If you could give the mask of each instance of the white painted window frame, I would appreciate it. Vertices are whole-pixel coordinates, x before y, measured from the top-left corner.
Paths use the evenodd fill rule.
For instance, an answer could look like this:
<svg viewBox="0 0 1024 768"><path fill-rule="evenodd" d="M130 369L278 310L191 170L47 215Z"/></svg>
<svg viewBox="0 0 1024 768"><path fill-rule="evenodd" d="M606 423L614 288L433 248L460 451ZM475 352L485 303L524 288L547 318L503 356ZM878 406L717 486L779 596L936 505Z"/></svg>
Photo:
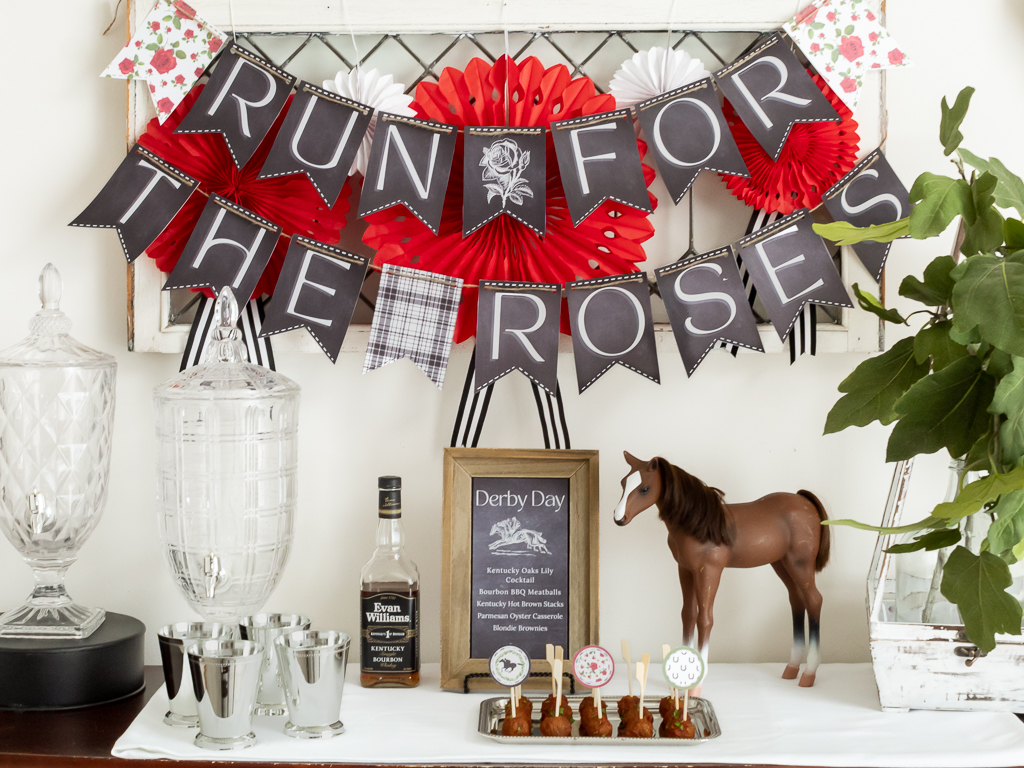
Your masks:
<svg viewBox="0 0 1024 768"><path fill-rule="evenodd" d="M228 0L196 0L197 9L207 20L226 31L231 29L231 17L237 30L345 34L457 32L499 32L504 29L566 31L576 30L665 29L669 24L669 0L437 0L346 0L344 16L339 0L232 0L230 10ZM160 290L165 280L151 259L144 256L128 267L128 348L137 351L182 354L189 328L170 324L168 294ZM671 28L704 31L775 30L798 9L792 0L684 0L676 3ZM842 309L841 324L818 324L818 352L868 352L882 350L884 342L880 320L861 309ZM885 71L868 75L855 117L858 121L862 156L878 147L886 133ZM131 146L155 114L145 82L133 82L127 86L127 148ZM849 247L844 247L840 258L845 285L877 286ZM306 332L300 329L274 337L276 351L322 353ZM353 324L342 347L344 352L365 352L370 326ZM675 353L675 343L668 323L657 323L656 330L657 347L665 353ZM152 0L129 0L128 30L152 8ZM767 352L778 352L784 348L772 326L760 326L762 341ZM571 349L571 340L562 337L561 350ZM879 0L872 1L875 11L880 14ZM682 204L674 215L685 215Z"/></svg>

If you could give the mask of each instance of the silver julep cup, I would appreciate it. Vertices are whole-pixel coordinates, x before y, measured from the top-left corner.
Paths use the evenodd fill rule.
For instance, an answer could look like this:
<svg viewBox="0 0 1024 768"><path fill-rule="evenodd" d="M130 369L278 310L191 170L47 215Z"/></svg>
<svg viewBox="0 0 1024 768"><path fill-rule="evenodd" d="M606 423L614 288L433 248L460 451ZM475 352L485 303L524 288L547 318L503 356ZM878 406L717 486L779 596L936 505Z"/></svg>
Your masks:
<svg viewBox="0 0 1024 768"><path fill-rule="evenodd" d="M350 637L344 633L332 631L306 631L285 633L275 640L274 647L284 688L288 717L284 730L286 735L302 739L324 739L343 733L344 727L340 719L340 710L347 666Z"/></svg>
<svg viewBox="0 0 1024 768"><path fill-rule="evenodd" d="M185 655L185 647L203 639L233 639L236 625L213 622L181 622L165 626L158 631L158 639L166 689L169 701L169 710L163 719L166 724L176 727L198 727L197 706L188 662Z"/></svg>
<svg viewBox="0 0 1024 768"><path fill-rule="evenodd" d="M276 638L287 632L310 629L311 621L308 617L293 614L261 613L239 619L239 628L240 638L260 643L264 648L264 659L254 713L258 715L280 716L286 714L283 690L278 669L277 658L273 650L273 645Z"/></svg>
<svg viewBox="0 0 1024 768"><path fill-rule="evenodd" d="M203 640L186 648L197 705L200 732L195 739L195 745L210 750L229 750L249 747L257 741L252 729L252 717L262 663L264 649L259 643L243 640Z"/></svg>

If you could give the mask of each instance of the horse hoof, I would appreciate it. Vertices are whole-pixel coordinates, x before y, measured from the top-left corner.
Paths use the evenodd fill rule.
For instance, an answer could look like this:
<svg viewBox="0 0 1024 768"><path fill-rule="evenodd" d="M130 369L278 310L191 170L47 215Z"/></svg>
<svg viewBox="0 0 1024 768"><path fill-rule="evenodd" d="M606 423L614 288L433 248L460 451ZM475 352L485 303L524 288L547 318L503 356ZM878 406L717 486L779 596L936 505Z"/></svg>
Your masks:
<svg viewBox="0 0 1024 768"><path fill-rule="evenodd" d="M805 674L801 678L799 682L799 687L813 687L815 680L815 673Z"/></svg>
<svg viewBox="0 0 1024 768"><path fill-rule="evenodd" d="M799 674L799 666L787 665L782 675L782 679L787 680L793 680L797 678Z"/></svg>

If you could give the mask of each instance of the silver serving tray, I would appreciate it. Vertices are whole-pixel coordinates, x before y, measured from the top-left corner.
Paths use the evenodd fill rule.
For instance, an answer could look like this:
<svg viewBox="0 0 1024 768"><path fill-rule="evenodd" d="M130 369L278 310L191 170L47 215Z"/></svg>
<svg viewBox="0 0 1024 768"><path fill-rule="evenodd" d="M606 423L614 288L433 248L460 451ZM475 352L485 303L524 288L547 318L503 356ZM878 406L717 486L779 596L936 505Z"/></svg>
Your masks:
<svg viewBox="0 0 1024 768"><path fill-rule="evenodd" d="M540 735L539 720L541 705L545 697L525 697L533 703L533 727L531 736L502 736L501 730L508 697L489 698L481 702L478 731L483 736L502 743L529 744L591 744L645 746L685 746L707 742L721 735L721 729L712 705L705 699L694 697L689 698L689 716L695 727L696 739L659 738L658 734L661 718L651 710L655 714L654 737L649 739L616 736L620 721L616 709L617 699L613 701L603 700L608 706L608 718L613 728L613 736L605 738L579 736L579 703L589 695L566 696L574 714L572 735L567 737L549 737ZM651 703L656 709L658 700L648 703L645 699L645 706L651 709Z"/></svg>

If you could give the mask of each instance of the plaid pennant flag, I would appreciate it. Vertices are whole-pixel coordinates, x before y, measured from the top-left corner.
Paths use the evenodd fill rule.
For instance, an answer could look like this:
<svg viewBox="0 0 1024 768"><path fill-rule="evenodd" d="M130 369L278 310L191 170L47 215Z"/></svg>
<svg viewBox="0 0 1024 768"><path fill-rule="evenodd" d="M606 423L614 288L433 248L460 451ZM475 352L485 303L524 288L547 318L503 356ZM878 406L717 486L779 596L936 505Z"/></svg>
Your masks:
<svg viewBox="0 0 1024 768"><path fill-rule="evenodd" d="M448 363L463 281L445 275L387 264L383 268L363 371L373 370L406 356L429 377L438 387L442 388Z"/></svg>

